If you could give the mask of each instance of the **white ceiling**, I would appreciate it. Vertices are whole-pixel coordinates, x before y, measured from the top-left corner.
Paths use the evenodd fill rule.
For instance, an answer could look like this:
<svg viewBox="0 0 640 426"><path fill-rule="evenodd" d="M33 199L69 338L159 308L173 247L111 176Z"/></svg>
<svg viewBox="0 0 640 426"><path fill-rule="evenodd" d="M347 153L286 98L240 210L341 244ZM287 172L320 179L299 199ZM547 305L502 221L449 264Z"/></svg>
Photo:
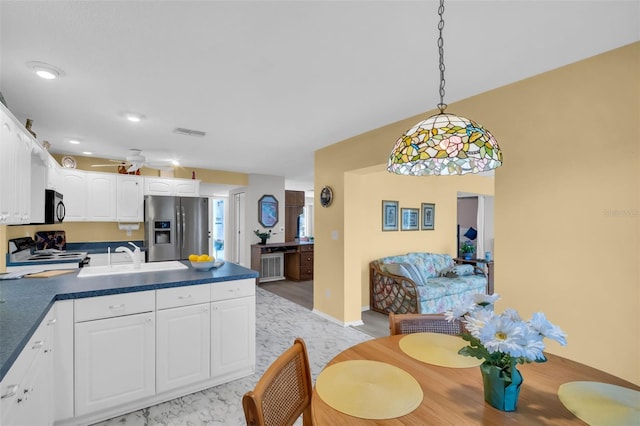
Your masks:
<svg viewBox="0 0 640 426"><path fill-rule="evenodd" d="M1 26L1 90L11 111L23 122L30 116L39 140L49 140L52 152L78 155L89 150L97 157L125 159L130 148L142 149L149 162L177 158L183 166L285 176L287 189L312 189L314 150L433 108L438 104L437 1L14 1L0 0ZM444 36L447 104L621 46L640 40L640 1L471 1L451 0L446 2ZM64 78L49 81L40 79L25 65L29 61L43 61L65 70ZM201 139L171 133L176 126L207 132ZM147 119L136 125L122 118L127 111L143 113ZM81 139L81 145L69 145L68 138Z"/></svg>

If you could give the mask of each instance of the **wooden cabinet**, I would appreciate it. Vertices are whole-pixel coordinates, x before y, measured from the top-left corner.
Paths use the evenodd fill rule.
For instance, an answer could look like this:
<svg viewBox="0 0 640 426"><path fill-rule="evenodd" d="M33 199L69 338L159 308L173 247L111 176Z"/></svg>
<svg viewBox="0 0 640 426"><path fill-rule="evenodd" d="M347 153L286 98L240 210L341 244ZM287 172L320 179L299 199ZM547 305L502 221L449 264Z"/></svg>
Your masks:
<svg viewBox="0 0 640 426"><path fill-rule="evenodd" d="M290 243L275 243L262 245L258 244L251 246L251 269L260 272L262 277L264 277L262 269L262 256L277 253L284 253L284 274L287 279L304 281L313 279L313 263L314 243L306 243L292 242Z"/></svg>
<svg viewBox="0 0 640 426"><path fill-rule="evenodd" d="M303 212L305 201L305 191L295 191L287 190L285 193L285 241L294 241L295 237L299 237L298 232L298 218Z"/></svg>
<svg viewBox="0 0 640 426"><path fill-rule="evenodd" d="M211 323L211 374L216 383L221 383L251 374L255 371L255 281L251 279L246 279L212 284Z"/></svg>
<svg viewBox="0 0 640 426"><path fill-rule="evenodd" d="M297 251L293 253L288 253L285 258L285 274L288 279L305 281L313 279L313 268L314 246L313 244L305 244L299 246Z"/></svg>
<svg viewBox="0 0 640 426"><path fill-rule="evenodd" d="M156 328L157 374L156 389L158 393L167 391L190 384L206 380L210 377L210 352L211 330L210 307L210 289L208 285L191 286L157 290L157 324Z"/></svg>
<svg viewBox="0 0 640 426"><path fill-rule="evenodd" d="M127 403L133 400L149 397L155 394L155 302L155 291L78 299L75 305L75 415L80 416Z"/></svg>
<svg viewBox="0 0 640 426"><path fill-rule="evenodd" d="M55 307L49 312L0 384L1 394L1 423L7 425L53 425L53 380L54 376L53 353L55 317Z"/></svg>

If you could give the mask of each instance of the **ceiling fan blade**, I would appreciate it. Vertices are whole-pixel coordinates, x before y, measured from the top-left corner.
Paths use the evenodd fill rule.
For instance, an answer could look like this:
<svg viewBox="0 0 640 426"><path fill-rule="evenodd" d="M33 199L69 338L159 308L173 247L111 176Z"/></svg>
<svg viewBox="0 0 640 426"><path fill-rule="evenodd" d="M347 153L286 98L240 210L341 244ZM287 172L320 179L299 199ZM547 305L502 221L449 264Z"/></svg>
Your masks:
<svg viewBox="0 0 640 426"><path fill-rule="evenodd" d="M92 167L116 167L122 165L126 165L126 163L115 163L111 164L96 164L90 166Z"/></svg>

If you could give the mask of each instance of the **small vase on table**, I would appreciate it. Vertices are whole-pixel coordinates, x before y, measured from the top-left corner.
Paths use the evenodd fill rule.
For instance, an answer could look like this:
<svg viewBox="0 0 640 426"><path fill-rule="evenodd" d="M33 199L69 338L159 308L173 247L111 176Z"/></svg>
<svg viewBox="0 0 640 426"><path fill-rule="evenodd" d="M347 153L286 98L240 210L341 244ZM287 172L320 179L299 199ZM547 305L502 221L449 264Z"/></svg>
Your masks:
<svg viewBox="0 0 640 426"><path fill-rule="evenodd" d="M516 411L520 387L523 381L522 376L516 367L514 362L509 369L511 371L506 371L497 366L485 363L480 366L483 381L485 401L495 408L504 411Z"/></svg>

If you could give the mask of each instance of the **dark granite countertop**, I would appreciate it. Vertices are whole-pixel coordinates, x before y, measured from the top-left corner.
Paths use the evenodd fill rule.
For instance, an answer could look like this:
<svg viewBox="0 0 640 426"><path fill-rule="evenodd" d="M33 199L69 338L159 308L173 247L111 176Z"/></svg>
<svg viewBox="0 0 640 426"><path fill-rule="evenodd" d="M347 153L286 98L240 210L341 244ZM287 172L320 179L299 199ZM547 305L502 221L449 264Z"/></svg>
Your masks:
<svg viewBox="0 0 640 426"><path fill-rule="evenodd" d="M228 262L218 268L206 271L199 271L192 268L188 262L182 262L188 265L189 269L77 278L77 272L50 278L24 278L16 280L0 280L0 380L2 380L49 310L57 300L65 300L141 291L235 280L256 278L260 275L256 271Z"/></svg>

